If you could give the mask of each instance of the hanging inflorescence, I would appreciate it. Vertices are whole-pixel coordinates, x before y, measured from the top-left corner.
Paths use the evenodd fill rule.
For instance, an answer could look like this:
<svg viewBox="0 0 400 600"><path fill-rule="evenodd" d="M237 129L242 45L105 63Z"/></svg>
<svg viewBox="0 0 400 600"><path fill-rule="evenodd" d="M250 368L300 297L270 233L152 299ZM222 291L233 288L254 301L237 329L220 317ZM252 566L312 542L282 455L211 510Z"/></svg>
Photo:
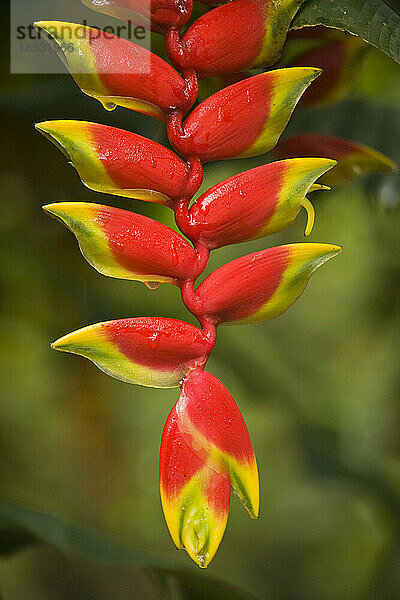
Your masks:
<svg viewBox="0 0 400 600"><path fill-rule="evenodd" d="M212 560L224 533L232 488L252 518L257 518L259 510L259 488L257 467L252 445L244 420L232 396L218 379L204 369L215 344L217 326L224 323L254 323L280 315L301 295L313 271L341 250L336 244L302 243L274 247L243 256L215 270L196 287L196 280L205 270L212 249L273 234L291 225L302 206L307 210L307 235L311 230L315 212L305 194L325 186L315 182L336 164L333 159L308 157L286 159L259 166L220 182L192 202L203 181L203 165L211 161L256 156L274 148L300 97L320 72L318 68L297 66L265 72L243 78L213 94L196 106L200 78L230 74L273 64L279 56L291 20L302 2L290 0L236 0L205 13L181 34L192 13L191 0L152 0L146 13L139 0L86 0L85 4L119 18L132 18L134 9L151 20L152 29L163 35L170 64L135 43L80 25L73 52L66 52L63 58L81 89L110 109L120 105L165 121L170 142L181 157L159 144L134 133L99 124L79 121L53 121L37 124L37 128L60 147L75 166L84 184L92 190L164 204L174 211L177 226L185 237L157 221L132 212L93 203L73 202L46 205L44 210L64 222L76 236L84 257L103 275L145 282L150 288L166 282L180 287L183 302L200 323L201 328L176 319L158 317L134 318L98 323L65 336L54 343L53 348L87 357L107 374L130 383L158 387L181 387L181 396L169 415L162 435L160 459L160 485L163 510L175 546L186 549L195 562L204 567ZM61 46L76 25L42 21L36 27Z"/></svg>

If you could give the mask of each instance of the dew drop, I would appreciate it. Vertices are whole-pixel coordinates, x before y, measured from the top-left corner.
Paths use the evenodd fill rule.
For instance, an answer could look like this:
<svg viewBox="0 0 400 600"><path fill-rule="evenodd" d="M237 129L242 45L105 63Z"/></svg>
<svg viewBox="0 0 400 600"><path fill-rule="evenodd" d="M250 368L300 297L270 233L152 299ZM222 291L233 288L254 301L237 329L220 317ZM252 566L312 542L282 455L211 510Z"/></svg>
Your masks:
<svg viewBox="0 0 400 600"><path fill-rule="evenodd" d="M100 102L106 110L110 112L116 109L117 105L113 102L108 101L98 98Z"/></svg>
<svg viewBox="0 0 400 600"><path fill-rule="evenodd" d="M145 286L149 289L151 290L155 290L159 288L161 284L161 282L155 281L147 281L149 282L144 282Z"/></svg>

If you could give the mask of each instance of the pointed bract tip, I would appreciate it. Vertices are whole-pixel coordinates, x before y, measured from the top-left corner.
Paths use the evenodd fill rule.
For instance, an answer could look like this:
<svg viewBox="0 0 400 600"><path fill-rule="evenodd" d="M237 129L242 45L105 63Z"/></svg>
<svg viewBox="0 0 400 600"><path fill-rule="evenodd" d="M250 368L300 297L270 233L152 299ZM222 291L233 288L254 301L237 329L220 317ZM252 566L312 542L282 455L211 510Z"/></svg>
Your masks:
<svg viewBox="0 0 400 600"><path fill-rule="evenodd" d="M327 256L330 258L337 255L338 254L342 251L342 246L333 244L327 244L323 243L319 244L317 243L315 244L317 252L319 252L321 256Z"/></svg>
<svg viewBox="0 0 400 600"><path fill-rule="evenodd" d="M32 24L38 33L44 31L48 37L47 41L51 44L53 39L60 46L60 41L57 36L57 30L58 32L57 26L63 25L63 23L55 21L37 21Z"/></svg>
<svg viewBox="0 0 400 600"><path fill-rule="evenodd" d="M293 259L300 265L308 265L308 268L311 268L311 272L313 272L329 260L340 253L342 251L342 247L338 245L321 243L297 243L292 245L293 253Z"/></svg>
<svg viewBox="0 0 400 600"><path fill-rule="evenodd" d="M88 326L65 335L50 344L50 347L54 350L60 351L64 352L77 353L78 348L77 346L83 342L88 341L88 333L93 332L93 326Z"/></svg>
<svg viewBox="0 0 400 600"><path fill-rule="evenodd" d="M52 203L42 206L42 210L47 214L53 217L61 218L60 217L59 205L63 203Z"/></svg>
<svg viewBox="0 0 400 600"><path fill-rule="evenodd" d="M87 215L89 210L91 212L99 206L93 203L81 202L60 202L58 203L53 203L43 206L42 209L45 213L60 220L61 220L67 224L71 219L80 215Z"/></svg>
<svg viewBox="0 0 400 600"><path fill-rule="evenodd" d="M60 338L51 343L50 342L50 347L52 350L63 351L67 351L65 346L69 345L65 343L65 338L69 336L68 335Z"/></svg>
<svg viewBox="0 0 400 600"><path fill-rule="evenodd" d="M51 120L40 122L35 124L35 129L41 133L47 136L54 137L58 134L63 133L67 133L68 128L70 129L77 124L77 121L71 120L67 120L57 119L55 120ZM86 122L78 122L80 123L86 124Z"/></svg>
<svg viewBox="0 0 400 600"><path fill-rule="evenodd" d="M48 123L51 123L51 121L45 121L43 122L35 123L35 129L41 133L44 132L44 133L48 133L48 131L47 127Z"/></svg>
<svg viewBox="0 0 400 600"><path fill-rule="evenodd" d="M315 67L287 67L286 70L292 70L297 73L301 76L312 81L321 75L323 71L323 69Z"/></svg>
<svg viewBox="0 0 400 600"><path fill-rule="evenodd" d="M71 230L73 222L75 216L79 209L79 204L89 204L87 203L70 203L54 203L43 206L42 209L46 214L67 226Z"/></svg>

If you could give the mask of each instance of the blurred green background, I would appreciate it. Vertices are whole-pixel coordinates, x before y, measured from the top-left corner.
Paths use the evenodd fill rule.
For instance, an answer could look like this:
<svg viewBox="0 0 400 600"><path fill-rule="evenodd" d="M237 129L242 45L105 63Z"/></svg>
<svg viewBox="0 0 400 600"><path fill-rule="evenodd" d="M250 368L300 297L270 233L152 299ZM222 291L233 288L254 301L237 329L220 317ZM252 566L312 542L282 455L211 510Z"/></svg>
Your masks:
<svg viewBox="0 0 400 600"><path fill-rule="evenodd" d="M400 415L399 336L400 242L399 225L400 177L394 174L373 176L312 197L318 218L309 241L343 244L344 252L315 275L301 300L279 319L262 325L221 328L208 369L221 378L237 400L251 432L261 475L261 517L253 523L233 498L227 532L208 573L199 571L184 553L175 551L162 516L158 487L158 450L163 424L178 395L178 390L155 390L128 385L106 377L84 359L51 352L49 342L84 325L110 319L144 315L175 316L194 322L182 305L177 288L163 285L155 292L138 283L101 278L83 259L71 234L41 211L41 205L57 201L86 200L130 208L174 226L169 211L163 207L97 194L84 188L62 155L33 129L36 121L61 118L76 118L120 126L167 144L163 124L122 108L110 113L78 90L70 76L9 75L8 39L2 39L1 130L1 316L0 493L12 503L55 515L81 529L67 555L50 545L33 545L0 560L0 597L9 600L212 598L200 582L212 576L235 585L264 600L339 600L398 599L400 592ZM346 100L321 110L296 110L287 132L321 130L371 145L400 163L400 66L373 49L354 93ZM138 569L122 554L119 565L104 564L101 548L108 540L88 542L89 531L99 532L118 545L168 561L201 578L197 591L187 592L173 576ZM281 235L213 252L210 269L243 254L272 245L303 240L305 215L301 213L292 227ZM208 165L204 188L237 172L271 159L267 157ZM0 528L0 547L7 543L7 534L19 528ZM7 30L8 3L1 4L1 19ZM234 598L234 592L224 591L218 598Z"/></svg>

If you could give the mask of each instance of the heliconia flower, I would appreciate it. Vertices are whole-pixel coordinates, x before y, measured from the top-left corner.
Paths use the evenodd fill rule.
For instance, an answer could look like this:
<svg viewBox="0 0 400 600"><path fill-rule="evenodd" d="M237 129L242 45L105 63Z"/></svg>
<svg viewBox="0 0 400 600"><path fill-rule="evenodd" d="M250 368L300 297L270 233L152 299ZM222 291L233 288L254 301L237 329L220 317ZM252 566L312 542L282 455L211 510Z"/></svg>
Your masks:
<svg viewBox="0 0 400 600"><path fill-rule="evenodd" d="M286 37L290 23L304 0L234 0L201 16L188 28L183 37L187 55L186 60L196 71L201 78L237 72L251 68L264 67L275 63L279 59Z"/></svg>
<svg viewBox="0 0 400 600"><path fill-rule="evenodd" d="M80 355L92 361L100 369L107 374L128 383L133 383L145 386L162 388L177 387L183 378L192 370L204 364L212 347L206 335L201 329L180 320L156 317L143 317L104 322L86 327L64 336L52 344L53 349Z"/></svg>
<svg viewBox="0 0 400 600"><path fill-rule="evenodd" d="M234 399L220 380L210 373L199 369L191 372L185 379L182 386L180 397L176 405L177 423L183 437L188 446L211 468L229 478L232 487L250 516L256 520L259 512L259 485L257 465L251 440L245 423L241 413Z"/></svg>
<svg viewBox="0 0 400 600"><path fill-rule="evenodd" d="M327 105L338 101L345 97L356 85L364 63L371 46L358 37L351 35L340 34L340 39L332 39L328 37L326 42L319 46L300 53L289 65L294 66L312 66L321 68L323 72L317 83L306 91L301 101L302 105L315 107Z"/></svg>
<svg viewBox="0 0 400 600"><path fill-rule="evenodd" d="M276 317L289 308L302 293L312 273L325 262L340 252L342 248L336 245L313 243L301 243L284 245L253 253L229 262L213 272L195 289L202 303L203 314L216 324L223 323L239 324L244 323L254 323Z"/></svg>
<svg viewBox="0 0 400 600"><path fill-rule="evenodd" d="M187 177L187 165L177 155L158 143L134 133L104 125L81 121L60 120L40 123L36 125L37 130L53 142L71 161L85 185L95 191L170 205L180 196Z"/></svg>
<svg viewBox="0 0 400 600"><path fill-rule="evenodd" d="M292 136L280 142L274 149L274 155L278 158L289 158L297 156L314 156L320 153L329 158L336 160L337 164L334 169L322 177L320 181L329 185L335 185L345 182L361 175L375 173L383 171L397 171L397 166L392 160L381 153L365 145L352 141L324 134L305 133Z"/></svg>
<svg viewBox="0 0 400 600"><path fill-rule="evenodd" d="M61 57L78 85L84 93L99 100L107 110L112 110L118 105L165 120L170 109L185 103L185 83L181 76L167 63L155 54L134 43L101 30L77 24L60 22L43 21L35 24L38 30L45 33L60 46L73 44L73 51L61 52Z"/></svg>
<svg viewBox="0 0 400 600"><path fill-rule="evenodd" d="M303 92L320 73L320 69L306 68L297 68L281 69L260 74L238 82L219 91L201 103L189 114L184 123L185 136L182 138L180 150L184 155L190 156L195 155L205 162L216 160L254 156L269 151L277 142Z"/></svg>
<svg viewBox="0 0 400 600"><path fill-rule="evenodd" d="M311 232L314 218L312 206L304 196L310 191L315 180L335 165L335 161L322 158L298 158L266 164L241 173L217 184L208 190L194 203L189 212L190 218L190 226L186 232L189 236L199 240L210 249L258 238L280 231L290 225L294 220L302 206L307 210L309 216L306 234Z"/></svg>
<svg viewBox="0 0 400 600"><path fill-rule="evenodd" d="M150 218L124 210L98 204L81 202L68 202L51 204L43 207L46 212L62 221L76 236L83 255L96 270L105 275L112 277L142 281L149 285L156 283L171 283L179 285L188 278L194 278L197 261L197 254L191 245L180 235L168 227Z"/></svg>
<svg viewBox="0 0 400 600"><path fill-rule="evenodd" d="M177 548L185 548L191 558L201 567L208 567L222 539L226 526L230 501L230 482L228 478L207 465L188 445L178 426L178 417L175 406L167 419L162 435L160 451L160 493L165 519L172 538Z"/></svg>
<svg viewBox="0 0 400 600"><path fill-rule="evenodd" d="M182 26L187 22L191 15L193 6L192 0L108 0L100 2L97 0L82 0L83 4L95 10L123 20L136 22L135 17L136 13L143 15L153 25L155 24L159 26L155 31L161 31L165 28L173 26Z"/></svg>

